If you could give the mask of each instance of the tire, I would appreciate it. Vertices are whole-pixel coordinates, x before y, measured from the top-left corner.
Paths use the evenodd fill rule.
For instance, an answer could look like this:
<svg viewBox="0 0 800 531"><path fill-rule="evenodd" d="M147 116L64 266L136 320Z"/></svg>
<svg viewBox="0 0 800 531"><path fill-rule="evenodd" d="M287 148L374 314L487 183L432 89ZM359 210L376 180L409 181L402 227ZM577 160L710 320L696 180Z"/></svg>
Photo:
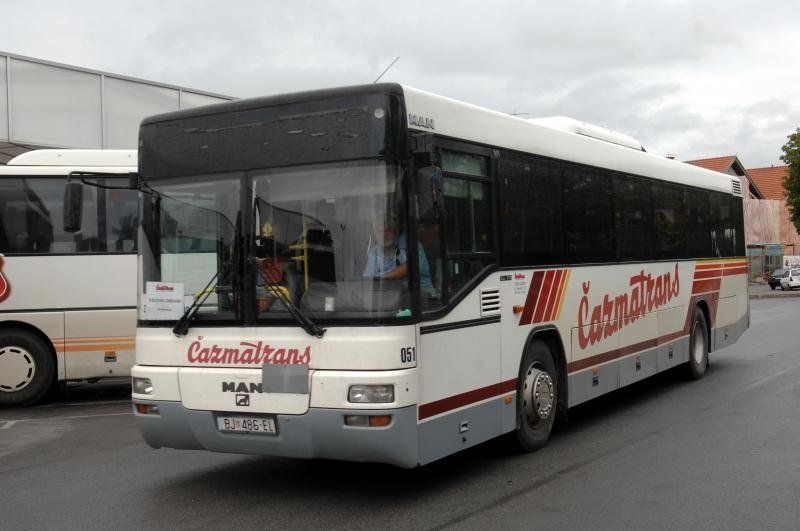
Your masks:
<svg viewBox="0 0 800 531"><path fill-rule="evenodd" d="M698 380L704 377L708 363L708 325L704 314L699 307L695 307L691 328L689 351L689 360L687 366L687 376L692 380Z"/></svg>
<svg viewBox="0 0 800 531"><path fill-rule="evenodd" d="M56 361L51 351L45 342L34 334L21 330L12 329L0 331L0 407L19 407L31 405L42 399L52 386L56 375Z"/></svg>
<svg viewBox="0 0 800 531"><path fill-rule="evenodd" d="M559 395L557 371L552 352L545 342L537 339L532 342L526 350L521 363L518 381L517 404L517 427L515 433L518 445L524 452L532 452L544 446L549 438L557 412Z"/></svg>
<svg viewBox="0 0 800 531"><path fill-rule="evenodd" d="M770 285L771 290L775 290L776 288L776 286L771 284Z"/></svg>

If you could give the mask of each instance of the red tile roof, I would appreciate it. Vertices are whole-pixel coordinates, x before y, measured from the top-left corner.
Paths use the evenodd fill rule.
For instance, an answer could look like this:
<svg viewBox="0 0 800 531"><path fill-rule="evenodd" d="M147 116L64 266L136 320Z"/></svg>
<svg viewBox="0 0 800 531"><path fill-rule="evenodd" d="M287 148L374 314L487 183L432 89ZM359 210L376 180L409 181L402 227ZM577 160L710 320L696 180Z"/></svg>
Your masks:
<svg viewBox="0 0 800 531"><path fill-rule="evenodd" d="M763 194L765 199L774 199L783 200L787 191L783 188L782 181L784 176L788 174L788 166L772 166L770 167L746 169L747 173L756 184Z"/></svg>
<svg viewBox="0 0 800 531"><path fill-rule="evenodd" d="M685 161L686 163L719 172L726 172L736 160L735 154L730 156L725 156L703 159Z"/></svg>

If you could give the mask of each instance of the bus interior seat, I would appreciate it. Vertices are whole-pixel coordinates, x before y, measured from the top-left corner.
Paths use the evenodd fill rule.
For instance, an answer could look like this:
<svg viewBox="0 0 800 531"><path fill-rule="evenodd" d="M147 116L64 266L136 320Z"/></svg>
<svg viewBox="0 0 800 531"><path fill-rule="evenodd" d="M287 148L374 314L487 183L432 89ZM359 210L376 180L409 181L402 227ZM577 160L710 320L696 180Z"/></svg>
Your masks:
<svg viewBox="0 0 800 531"><path fill-rule="evenodd" d="M332 237L329 230L322 228L312 228L307 231L306 240L308 247L308 268L310 278L318 281L329 282L334 282L336 279Z"/></svg>
<svg viewBox="0 0 800 531"><path fill-rule="evenodd" d="M303 274L298 271L297 263L290 262L285 265L284 272L284 281L286 286L289 291L292 303L296 304L299 302L304 283Z"/></svg>
<svg viewBox="0 0 800 531"><path fill-rule="evenodd" d="M96 237L83 238L79 235L76 235L75 237L77 244L77 248L78 252L99 252L99 239Z"/></svg>
<svg viewBox="0 0 800 531"><path fill-rule="evenodd" d="M303 294L300 300L300 304L303 309L307 309L313 312L321 312L325 311L327 301L332 300L336 301L337 291L337 286L335 283L321 282L316 282L309 285L309 288Z"/></svg>

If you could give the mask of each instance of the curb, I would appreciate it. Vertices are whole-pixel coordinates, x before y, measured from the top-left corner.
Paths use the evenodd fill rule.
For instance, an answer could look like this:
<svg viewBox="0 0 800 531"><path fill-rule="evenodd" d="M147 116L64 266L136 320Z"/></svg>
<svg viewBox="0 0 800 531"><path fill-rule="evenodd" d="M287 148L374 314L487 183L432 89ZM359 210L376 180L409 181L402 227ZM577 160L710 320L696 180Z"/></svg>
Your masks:
<svg viewBox="0 0 800 531"><path fill-rule="evenodd" d="M749 294L749 299L768 299L795 298L800 297L800 291L791 291L787 293L786 292L770 293L763 293Z"/></svg>

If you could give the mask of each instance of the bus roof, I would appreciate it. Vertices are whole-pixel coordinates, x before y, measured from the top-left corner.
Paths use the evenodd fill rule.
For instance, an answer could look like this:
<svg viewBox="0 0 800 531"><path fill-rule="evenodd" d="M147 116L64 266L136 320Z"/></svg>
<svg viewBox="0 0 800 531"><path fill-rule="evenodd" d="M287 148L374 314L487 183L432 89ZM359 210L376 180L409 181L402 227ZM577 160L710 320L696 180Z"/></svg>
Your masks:
<svg viewBox="0 0 800 531"><path fill-rule="evenodd" d="M738 177L712 171L645 152L640 143L631 137L578 121L564 118L528 120L394 83L377 84L335 88L238 100L171 112L144 118L142 126L173 120L232 112L239 113L255 109L291 103L351 95L378 93L402 94L405 102L407 123L410 130L431 133L448 137L592 166L741 196L742 184Z"/></svg>
<svg viewBox="0 0 800 531"><path fill-rule="evenodd" d="M93 150L71 149L42 149L27 152L12 159L6 164L10 166L47 166L70 167L137 167L137 150Z"/></svg>
<svg viewBox="0 0 800 531"><path fill-rule="evenodd" d="M710 189L741 196L741 180L737 177L708 170L645 152L639 143L630 137L570 119L549 119L529 120L465 103L409 87L402 86L409 122L409 129L434 133L445 136L588 165L698 187ZM412 114L418 124L433 125L434 129L415 126L409 121ZM429 118L433 122L416 119L416 117Z"/></svg>

